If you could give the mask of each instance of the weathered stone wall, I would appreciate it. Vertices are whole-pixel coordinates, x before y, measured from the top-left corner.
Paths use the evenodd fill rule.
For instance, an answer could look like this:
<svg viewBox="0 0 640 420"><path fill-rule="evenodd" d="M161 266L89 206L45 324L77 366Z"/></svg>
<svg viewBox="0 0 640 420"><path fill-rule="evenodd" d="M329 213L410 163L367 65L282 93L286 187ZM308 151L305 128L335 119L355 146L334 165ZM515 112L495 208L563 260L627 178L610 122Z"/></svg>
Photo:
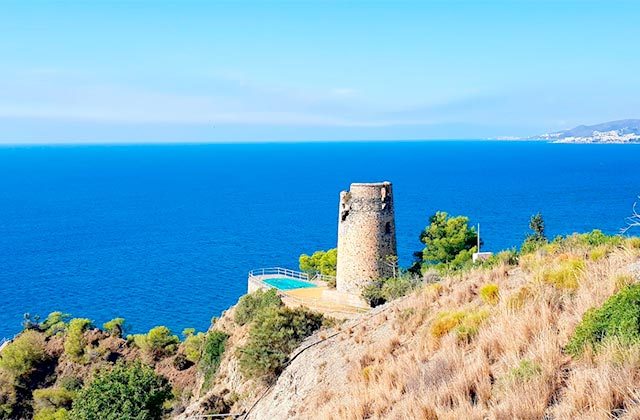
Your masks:
<svg viewBox="0 0 640 420"><path fill-rule="evenodd" d="M341 192L338 228L338 255L336 285L338 291L360 296L362 288L372 281L384 277L390 277L393 273L393 268L385 262L386 256L397 255L392 185L388 181L379 183L355 183L350 185L350 190Z"/></svg>

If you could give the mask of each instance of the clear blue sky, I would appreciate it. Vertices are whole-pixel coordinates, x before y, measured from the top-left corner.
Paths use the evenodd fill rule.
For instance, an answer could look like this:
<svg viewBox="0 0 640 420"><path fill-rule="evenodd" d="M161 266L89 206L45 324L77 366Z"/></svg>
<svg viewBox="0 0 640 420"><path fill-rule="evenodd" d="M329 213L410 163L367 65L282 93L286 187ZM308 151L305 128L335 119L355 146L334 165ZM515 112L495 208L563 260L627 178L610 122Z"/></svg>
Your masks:
<svg viewBox="0 0 640 420"><path fill-rule="evenodd" d="M640 2L606 1L314 1L282 2L260 1L16 1L3 1L0 7L0 142L319 140L469 138L534 134L581 124L640 117L640 24Z"/></svg>

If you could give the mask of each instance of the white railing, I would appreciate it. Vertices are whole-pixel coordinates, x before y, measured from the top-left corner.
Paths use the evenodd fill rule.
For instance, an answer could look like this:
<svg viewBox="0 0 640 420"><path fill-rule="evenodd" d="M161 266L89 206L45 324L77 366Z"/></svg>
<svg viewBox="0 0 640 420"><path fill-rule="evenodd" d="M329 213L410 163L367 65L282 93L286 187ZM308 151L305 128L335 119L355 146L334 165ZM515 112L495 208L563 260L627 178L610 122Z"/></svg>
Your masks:
<svg viewBox="0 0 640 420"><path fill-rule="evenodd" d="M318 273L315 276L310 279L310 281L319 281L327 283L332 282L336 283L335 282L336 278L335 276L326 275Z"/></svg>
<svg viewBox="0 0 640 420"><path fill-rule="evenodd" d="M263 268L250 271L248 277L250 278L257 278L269 275L281 275L285 277L312 282L322 282L326 283L335 282L335 276L326 275L318 273L313 276L311 276L307 273L279 267L273 267L269 268Z"/></svg>
<svg viewBox="0 0 640 420"><path fill-rule="evenodd" d="M309 275L306 273L292 270L280 267L273 267L269 268L265 268L253 270L249 272L249 277L257 277L269 275L280 275L291 278L296 279L308 281L310 280Z"/></svg>

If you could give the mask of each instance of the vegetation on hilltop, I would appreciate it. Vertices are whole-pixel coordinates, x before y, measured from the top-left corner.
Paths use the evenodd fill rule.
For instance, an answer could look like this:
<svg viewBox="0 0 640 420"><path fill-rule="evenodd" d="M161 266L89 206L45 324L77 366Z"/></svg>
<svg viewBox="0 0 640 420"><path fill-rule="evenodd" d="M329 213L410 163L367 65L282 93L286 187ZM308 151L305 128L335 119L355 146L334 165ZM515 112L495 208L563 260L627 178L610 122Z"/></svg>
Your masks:
<svg viewBox="0 0 640 420"><path fill-rule="evenodd" d="M315 382L299 372L283 373L287 378L258 405L253 418L268 416L283 408L299 417L387 418L637 418L640 414L640 384L639 290L640 272L640 239L606 235L599 231L556 238L527 253L516 253L517 258L476 265L455 273L446 273L437 283L423 283L401 300L390 302L383 310L341 328L342 333L324 346L318 346L306 357L300 356L292 369L320 370L320 364L347 367L317 374ZM273 397L294 388L300 396L286 403Z"/></svg>
<svg viewBox="0 0 640 420"><path fill-rule="evenodd" d="M189 335L182 344L167 328L162 326L151 329L148 334L139 334L123 339L122 335L126 328L124 319L116 318L104 324L104 331L96 329L90 319L72 317L61 312L53 312L42 322L38 316L25 315L24 331L5 346L0 353L0 418L33 418L37 420L99 418L159 418L173 410L179 410L188 402L183 398L196 384L195 369L188 369L203 358L207 360L196 368L211 372L208 348L203 344L216 332L192 334L202 339L198 343ZM187 360L187 353L192 360L183 365L179 360Z"/></svg>
<svg viewBox="0 0 640 420"><path fill-rule="evenodd" d="M305 339L321 327L323 322L323 315L300 308L279 307L266 309L257 314L251 327L247 344L239 348L237 354L241 371L247 378L258 377L268 382L272 381L276 378L287 361L291 352Z"/></svg>
<svg viewBox="0 0 640 420"><path fill-rule="evenodd" d="M299 266L300 270L306 273L311 277L315 276L319 274L331 277L335 277L337 268L337 248L334 248L327 251L321 250L315 252L311 255L303 254L299 256ZM329 281L328 287L335 287L335 278Z"/></svg>
<svg viewBox="0 0 640 420"><path fill-rule="evenodd" d="M288 359L289 354L306 338L322 326L324 318L321 314L299 307L294 309L286 308L280 298L276 293L274 288L264 291L260 290L244 296L239 301L235 311L235 322L240 325L250 324L247 344L237 349L237 355L241 372L248 378L257 378L269 382L275 379Z"/></svg>
<svg viewBox="0 0 640 420"><path fill-rule="evenodd" d="M164 403L172 398L171 387L166 378L160 376L150 367L142 364L138 361L130 364L118 362L113 368L105 369L97 373L89 385L80 391L73 403L71 418L79 420L85 420L102 419L106 420L133 419L147 420L161 418L164 413Z"/></svg>
<svg viewBox="0 0 640 420"><path fill-rule="evenodd" d="M466 218L437 212L421 236L425 246L413 270L397 270L392 277L371 283L362 294L372 305L388 303L387 307L338 326L318 313L301 308L287 308L274 289L246 295L205 333L185 328L182 341L163 325L125 339L126 321L118 317L97 329L90 320L55 311L42 322L38 317L25 316L24 331L0 352L0 418L68 419L109 418L157 418L179 414L186 408L190 414L239 412L253 405L255 396L270 388L291 398L270 400L268 393L253 415L265 418L270 409L285 410L295 417L394 418L555 418L607 416L635 418L640 414L639 387L640 365L640 238L607 235L599 231L547 239L542 215L534 215L529 223L532 231L518 250L503 251L480 263L470 262L478 237ZM307 269L331 266L328 252L309 259ZM313 357L295 350L314 333ZM294 373L277 380L288 369L310 369L302 373ZM321 329L333 327L332 340L322 341L328 334Z"/></svg>
<svg viewBox="0 0 640 420"><path fill-rule="evenodd" d="M432 268L442 271L459 269L468 266L476 249L478 237L475 227L469 227L469 219L465 216L450 216L445 212L440 211L429 217L429 224L420 235L420 241L425 245L424 249L414 253L416 260L410 271L418 274L423 273Z"/></svg>

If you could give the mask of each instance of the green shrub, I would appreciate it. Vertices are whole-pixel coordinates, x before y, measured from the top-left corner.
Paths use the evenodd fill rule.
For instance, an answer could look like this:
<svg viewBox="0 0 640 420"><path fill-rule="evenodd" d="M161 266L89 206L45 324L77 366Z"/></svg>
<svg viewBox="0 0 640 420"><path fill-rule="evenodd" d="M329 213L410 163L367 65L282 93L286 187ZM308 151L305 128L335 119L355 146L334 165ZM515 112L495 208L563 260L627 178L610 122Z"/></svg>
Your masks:
<svg viewBox="0 0 640 420"><path fill-rule="evenodd" d="M121 338L125 332L126 328L125 323L125 319L120 317L119 318L115 318L103 324L103 328L105 332L112 336L116 337Z"/></svg>
<svg viewBox="0 0 640 420"><path fill-rule="evenodd" d="M512 266L518 265L519 256L517 251L514 247L514 249L502 251L490 256L489 258L485 260L480 262L481 266L489 268L498 266L502 264Z"/></svg>
<svg viewBox="0 0 640 420"><path fill-rule="evenodd" d="M63 408L56 409L54 408L46 408L39 411L34 414L33 420L66 420L71 419L70 413L67 409Z"/></svg>
<svg viewBox="0 0 640 420"><path fill-rule="evenodd" d="M4 369L0 369L0 419L8 419L16 417L15 415L15 410L18 399L16 387L16 379L11 373Z"/></svg>
<svg viewBox="0 0 640 420"><path fill-rule="evenodd" d="M69 323L66 338L64 344L64 351L74 361L79 362L83 361L83 357L85 354L85 349L87 345L87 341L83 334L92 326L92 321L85 318L74 318Z"/></svg>
<svg viewBox="0 0 640 420"><path fill-rule="evenodd" d="M431 334L436 338L442 337L450 332L455 332L457 337L462 341L469 341L477 332L479 327L490 314L486 311L481 310L473 311L457 310L459 311L444 311L438 314L432 323L430 329Z"/></svg>
<svg viewBox="0 0 640 420"><path fill-rule="evenodd" d="M471 264L472 255L476 248L478 237L475 228L468 225L469 219L464 216L450 216L445 212L439 211L430 217L429 224L420 235L420 241L425 245L424 249L414 253L416 261L410 270L418 275L432 266L441 271L452 270L458 270Z"/></svg>
<svg viewBox="0 0 640 420"><path fill-rule="evenodd" d="M71 391L61 388L52 387L50 388L37 389L33 391L33 398L34 402L33 407L36 412L45 409L54 409L63 408L70 409L73 401L76 395L76 391Z"/></svg>
<svg viewBox="0 0 640 420"><path fill-rule="evenodd" d="M482 300L486 303L491 305L495 305L499 302L500 298L499 285L492 283L484 285L480 289L480 296Z"/></svg>
<svg viewBox="0 0 640 420"><path fill-rule="evenodd" d="M383 289L384 283L381 279L370 283L363 288L361 294L363 298L371 307L375 307L387 303L383 293Z"/></svg>
<svg viewBox="0 0 640 420"><path fill-rule="evenodd" d="M311 276L318 274L330 276L335 276L337 267L337 249L335 248L326 251L316 251L310 256L306 254L299 255L299 264L300 270L305 272Z"/></svg>
<svg viewBox="0 0 640 420"><path fill-rule="evenodd" d="M199 370L203 373L204 380L203 385L203 390L208 390L212 380L215 376L220 364L223 354L225 350L226 342L229 336L225 332L214 330L207 333L205 338L201 356L198 365Z"/></svg>
<svg viewBox="0 0 640 420"><path fill-rule="evenodd" d="M593 248L605 245L612 247L620 246L624 244L625 238L619 235L609 235L605 234L601 231L596 229L590 232L580 234L576 233L562 237L558 237L554 239L553 243L565 249L569 249L581 247L582 248Z"/></svg>
<svg viewBox="0 0 640 420"><path fill-rule="evenodd" d="M381 279L370 283L362 289L361 295L363 298L370 306L375 307L406 295L417 287L421 282L408 274L395 278Z"/></svg>
<svg viewBox="0 0 640 420"><path fill-rule="evenodd" d="M517 366L511 369L507 378L513 381L524 382L534 378L542 373L542 367L537 363L527 359L522 359Z"/></svg>
<svg viewBox="0 0 640 420"><path fill-rule="evenodd" d="M525 239L521 246L520 253L522 254L526 254L533 253L544 246L549 242L545 239L543 240L530 236Z"/></svg>
<svg viewBox="0 0 640 420"><path fill-rule="evenodd" d="M382 293L385 299L389 301L405 296L407 294L416 287L417 283L416 281L409 277L399 277L397 278L391 278L384 281L382 288Z"/></svg>
<svg viewBox="0 0 640 420"><path fill-rule="evenodd" d="M194 363L188 360L187 360L186 356L182 353L177 353L172 362L173 366L176 370L181 371L189 368L189 367L193 366Z"/></svg>
<svg viewBox="0 0 640 420"><path fill-rule="evenodd" d="M148 334L140 334L134 335L133 339L136 346L140 348L143 352L154 360L158 360L163 357L175 354L177 350L179 342L179 338L171 333L170 329L165 326L158 326L149 330Z"/></svg>
<svg viewBox="0 0 640 420"><path fill-rule="evenodd" d="M627 345L640 343L640 285L632 285L623 289L609 298L600 308L593 308L585 313L582 320L576 328L566 348L567 352L574 356L580 355L587 346L597 351L599 346L606 340L613 339Z"/></svg>
<svg viewBox="0 0 640 420"><path fill-rule="evenodd" d="M205 334L201 332L196 334L194 328L184 329L183 334L185 338L183 345L186 359L193 363L197 363L201 356L203 346L205 339Z"/></svg>
<svg viewBox="0 0 640 420"><path fill-rule="evenodd" d="M166 379L156 374L153 369L138 362L131 364L119 362L110 370L103 370L99 372L88 386L80 391L73 403L71 418L79 420L92 420L96 419L107 420L132 419L161 419L164 413L163 404L172 398L172 392L171 387Z"/></svg>
<svg viewBox="0 0 640 420"><path fill-rule="evenodd" d="M283 304L275 289L268 289L267 291L259 290L241 297L236 306L234 319L237 324L242 325L249 323L261 312L273 308L277 308L283 306Z"/></svg>
<svg viewBox="0 0 640 420"><path fill-rule="evenodd" d="M66 376L58 379L59 386L64 389L70 391L76 391L82 388L84 382L80 378L72 376Z"/></svg>
<svg viewBox="0 0 640 420"><path fill-rule="evenodd" d="M53 336L62 333L66 330L68 322L71 316L68 314L57 311L50 313L46 319L40 325L40 329L45 332L46 336Z"/></svg>
<svg viewBox="0 0 640 420"><path fill-rule="evenodd" d="M560 289L576 290L579 284L578 282L585 266L584 259L573 257L560 262L560 263L557 267L547 268L543 271L542 276L543 281Z"/></svg>
<svg viewBox="0 0 640 420"><path fill-rule="evenodd" d="M611 247L607 245L600 245L589 251L588 256L591 261L596 261L600 260L604 258L610 253L611 249Z"/></svg>
<svg viewBox="0 0 640 420"><path fill-rule="evenodd" d="M536 251L548 243L545 233L545 223L541 213L538 213L530 217L529 227L532 231L526 238L521 247L521 253L526 254L531 253Z"/></svg>
<svg viewBox="0 0 640 420"><path fill-rule="evenodd" d="M248 343L239 349L238 354L241 372L247 377L259 377L268 381L274 379L279 373L287 361L290 353L307 337L322 326L323 318L321 314L300 308L291 309L286 307L262 311L255 320L250 330Z"/></svg>
<svg viewBox="0 0 640 420"><path fill-rule="evenodd" d="M49 357L45 350L45 341L43 336L36 331L26 330L10 343L6 345L0 354L0 369L4 369L15 378L27 376L42 363L47 361Z"/></svg>

